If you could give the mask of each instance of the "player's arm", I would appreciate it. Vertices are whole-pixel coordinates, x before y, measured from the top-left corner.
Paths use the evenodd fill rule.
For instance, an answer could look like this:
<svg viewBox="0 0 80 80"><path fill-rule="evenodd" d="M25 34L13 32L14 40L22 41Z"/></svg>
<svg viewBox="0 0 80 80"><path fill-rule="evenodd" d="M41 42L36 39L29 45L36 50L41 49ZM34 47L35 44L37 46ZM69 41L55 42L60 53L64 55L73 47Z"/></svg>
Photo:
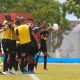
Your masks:
<svg viewBox="0 0 80 80"><path fill-rule="evenodd" d="M18 41L19 39L20 41L19 36L18 28L14 28L14 32L16 33L16 38Z"/></svg>
<svg viewBox="0 0 80 80"><path fill-rule="evenodd" d="M0 28L0 33L4 31L5 29L3 27L1 30Z"/></svg>
<svg viewBox="0 0 80 80"><path fill-rule="evenodd" d="M37 43L38 49L40 49L40 43L34 32L33 32L33 30L30 30L31 31L31 35L32 35ZM31 29L31 28L30 28Z"/></svg>
<svg viewBox="0 0 80 80"><path fill-rule="evenodd" d="M6 30L8 27L9 26L5 25L6 26L0 29L0 33Z"/></svg>
<svg viewBox="0 0 80 80"><path fill-rule="evenodd" d="M41 28L45 27L46 23L46 20L45 20L41 23L40 28Z"/></svg>

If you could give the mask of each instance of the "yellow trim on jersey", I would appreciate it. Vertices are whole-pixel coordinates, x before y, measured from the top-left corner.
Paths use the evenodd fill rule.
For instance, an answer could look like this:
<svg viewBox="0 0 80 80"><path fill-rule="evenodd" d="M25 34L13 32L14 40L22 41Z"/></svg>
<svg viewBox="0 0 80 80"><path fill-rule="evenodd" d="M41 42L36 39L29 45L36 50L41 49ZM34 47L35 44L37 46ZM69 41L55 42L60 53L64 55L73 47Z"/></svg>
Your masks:
<svg viewBox="0 0 80 80"><path fill-rule="evenodd" d="M11 39L11 32L10 28L7 28L6 30L2 32L2 39ZM7 21L5 20L3 23L3 25L6 25Z"/></svg>
<svg viewBox="0 0 80 80"><path fill-rule="evenodd" d="M19 27L18 25L18 30L20 42L20 44L23 44L31 42L31 39L29 27L28 25L20 25Z"/></svg>
<svg viewBox="0 0 80 80"><path fill-rule="evenodd" d="M14 32L9 28L6 29L6 30L2 32L2 39L9 39L16 40L16 38ZM3 23L4 26L3 27L7 24L7 20L6 19Z"/></svg>

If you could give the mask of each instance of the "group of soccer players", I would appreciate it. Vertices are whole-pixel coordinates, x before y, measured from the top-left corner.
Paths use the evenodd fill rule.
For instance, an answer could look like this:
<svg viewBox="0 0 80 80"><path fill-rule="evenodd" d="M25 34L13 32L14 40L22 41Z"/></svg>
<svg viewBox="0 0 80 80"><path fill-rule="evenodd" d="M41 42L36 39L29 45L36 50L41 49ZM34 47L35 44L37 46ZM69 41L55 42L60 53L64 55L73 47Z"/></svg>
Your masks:
<svg viewBox="0 0 80 80"><path fill-rule="evenodd" d="M50 27L46 29L44 29L44 24L39 26L38 27L36 23L35 25L33 19L26 19L23 17L16 17L14 21L11 20L11 16L8 14L5 15L5 20L2 24L2 29L1 27L0 32L2 32L2 46L4 53L3 69L2 75L3 74L17 74L17 70L20 69L21 73L25 74L27 73L32 74L30 73L34 73L34 68L37 69L37 64L39 56L39 54L36 58L35 56L36 54L41 52L42 51L44 55L44 68L42 69L47 70L47 48L46 43L47 37L49 32L53 30ZM14 72L13 70L14 67ZM44 21L43 23L45 23Z"/></svg>

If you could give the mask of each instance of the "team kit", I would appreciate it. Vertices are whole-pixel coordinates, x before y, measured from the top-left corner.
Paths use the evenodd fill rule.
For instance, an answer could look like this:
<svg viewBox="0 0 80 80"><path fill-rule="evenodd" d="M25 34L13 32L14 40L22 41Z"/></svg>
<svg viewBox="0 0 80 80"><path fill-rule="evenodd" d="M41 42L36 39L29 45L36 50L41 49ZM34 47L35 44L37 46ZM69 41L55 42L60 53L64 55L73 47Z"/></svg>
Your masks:
<svg viewBox="0 0 80 80"><path fill-rule="evenodd" d="M12 19L11 21L11 16L9 14L5 14L5 19L3 23L2 22L2 27L0 29L0 33L2 33L2 39L1 43L4 54L3 67L3 71L0 73L5 75L8 74L18 74L18 70L20 70L21 74L33 74L35 73L35 69L37 69L38 60L41 52L42 52L44 56L43 55L44 59L44 63L43 70L48 70L47 65L47 46L46 42L48 35L51 31L58 30L58 25L56 24L55 23L53 27L51 27L51 26L47 28L45 26L46 21L42 21L44 22L40 25L32 19L26 19L23 17L21 17L17 16L14 21Z"/></svg>

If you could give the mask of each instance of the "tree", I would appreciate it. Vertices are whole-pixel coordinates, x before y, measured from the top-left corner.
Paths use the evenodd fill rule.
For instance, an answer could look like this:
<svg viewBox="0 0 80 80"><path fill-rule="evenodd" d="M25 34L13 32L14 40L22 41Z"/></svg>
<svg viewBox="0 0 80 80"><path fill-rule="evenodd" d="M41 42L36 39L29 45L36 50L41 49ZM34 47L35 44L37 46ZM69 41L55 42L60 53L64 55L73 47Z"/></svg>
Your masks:
<svg viewBox="0 0 80 80"><path fill-rule="evenodd" d="M67 0L66 5L68 13L72 13L71 14L73 13L77 18L80 18L80 0Z"/></svg>
<svg viewBox="0 0 80 80"><path fill-rule="evenodd" d="M47 24L48 26L48 22L49 22L53 24L54 22L59 23L60 23L60 13L59 15L60 11L59 9L60 3L58 1L50 0L0 0L0 11L5 12L18 12L31 13L33 15L34 19L38 21L38 22L42 22L43 20L47 20Z"/></svg>
<svg viewBox="0 0 80 80"><path fill-rule="evenodd" d="M63 36L61 35L66 31L64 30L68 29L68 20L65 19L66 14L67 12L67 8L65 7L69 4L62 3L64 4L60 4L57 0L0 0L0 11L5 12L18 12L22 13L20 12L25 13L31 13L32 14L34 19L38 22L40 23L45 20L47 21L46 24L47 28L49 25L49 23L53 24L54 23L58 23L60 26L60 30L54 33L56 36L54 37L58 36L59 40L58 39L59 43L58 42L56 46L60 46L62 41L63 40L59 38Z"/></svg>

